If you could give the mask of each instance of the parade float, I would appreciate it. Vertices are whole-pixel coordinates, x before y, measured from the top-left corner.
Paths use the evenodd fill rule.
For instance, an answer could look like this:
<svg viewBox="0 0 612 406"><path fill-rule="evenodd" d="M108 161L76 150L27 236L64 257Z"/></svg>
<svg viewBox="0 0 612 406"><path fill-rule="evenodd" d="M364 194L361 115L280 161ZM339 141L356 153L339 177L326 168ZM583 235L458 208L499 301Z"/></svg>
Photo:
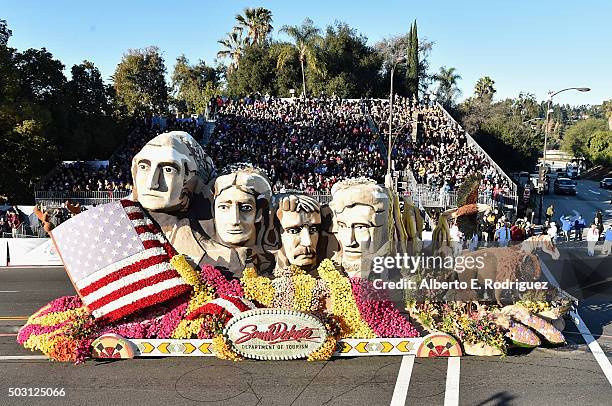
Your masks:
<svg viewBox="0 0 612 406"><path fill-rule="evenodd" d="M462 221L487 209L472 202L474 183L467 182L464 205L440 217L431 245L424 248L421 238L423 219L409 198L397 196L391 189L364 178L343 180L333 187L331 203L323 205L310 196L296 191L274 195L266 174L246 164L217 173L211 160L187 132L172 132L156 136L133 158L132 171L135 188L130 198L85 210L56 228L45 222L77 295L55 299L31 316L18 335L17 342L54 360L79 363L89 358L111 359L156 356L214 356L230 360L252 359L267 360L295 359L326 360L333 356L391 355L445 356L506 354L509 348L564 344L562 318L570 306L551 291L511 289L511 303L502 303L503 290L495 289L495 301L488 300L459 284L466 278L482 282L487 278L499 283L536 280L540 278L538 251L554 255L556 250L550 240L536 239L515 247L456 252L448 235L448 221ZM375 269L388 258L437 256L454 263L480 252L489 258L479 270L462 272L439 264ZM377 279L389 286L403 281L417 286L425 280L440 282L442 288L406 289L379 289Z"/></svg>

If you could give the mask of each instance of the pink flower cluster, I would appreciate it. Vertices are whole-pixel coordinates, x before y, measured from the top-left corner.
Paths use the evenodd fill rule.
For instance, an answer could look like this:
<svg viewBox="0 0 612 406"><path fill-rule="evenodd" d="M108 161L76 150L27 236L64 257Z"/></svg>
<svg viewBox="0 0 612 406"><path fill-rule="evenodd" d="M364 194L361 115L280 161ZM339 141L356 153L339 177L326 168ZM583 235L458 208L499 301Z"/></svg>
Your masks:
<svg viewBox="0 0 612 406"><path fill-rule="evenodd" d="M350 279L354 298L362 318L370 327L378 337L418 337L419 333L412 325L395 307L392 301L384 298L372 285L369 281L356 277Z"/></svg>
<svg viewBox="0 0 612 406"><path fill-rule="evenodd" d="M217 296L222 295L241 297L243 297L243 291L238 279L229 280L223 276L221 272L213 266L209 264L202 266L200 274L203 282L214 289Z"/></svg>

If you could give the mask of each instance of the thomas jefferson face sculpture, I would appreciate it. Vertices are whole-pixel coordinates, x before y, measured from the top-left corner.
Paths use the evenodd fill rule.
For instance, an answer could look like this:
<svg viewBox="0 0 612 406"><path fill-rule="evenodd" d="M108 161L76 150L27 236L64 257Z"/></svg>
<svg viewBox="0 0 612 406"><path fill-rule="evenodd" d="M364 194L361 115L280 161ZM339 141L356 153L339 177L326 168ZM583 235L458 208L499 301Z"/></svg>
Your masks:
<svg viewBox="0 0 612 406"><path fill-rule="evenodd" d="M340 254L343 266L359 271L364 260L378 252L389 239L389 216L390 204L388 195L383 187L378 186L374 181L362 178L346 180L335 184L332 190L332 200L329 205L334 214L334 230L340 246Z"/></svg>
<svg viewBox="0 0 612 406"><path fill-rule="evenodd" d="M311 268L317 265L317 247L321 223L320 205L316 200L309 196L301 195L291 195L281 199L276 215L281 230L282 252L286 258L287 263L281 265L296 265L305 268Z"/></svg>
<svg viewBox="0 0 612 406"><path fill-rule="evenodd" d="M250 247L256 243L257 233L257 224L263 220L263 209L265 205L269 205L271 198L271 187L268 179L256 169L246 167L226 175L219 176L216 180L214 187L214 221L216 233L221 242L227 245L237 247Z"/></svg>
<svg viewBox="0 0 612 406"><path fill-rule="evenodd" d="M211 159L205 154L202 148L188 133L180 131L173 131L168 133L161 134L149 141L132 160L132 175L134 183L133 199L140 202L144 208L153 211L167 212L186 211L189 205L191 196L195 193L200 193L214 174L214 170Z"/></svg>

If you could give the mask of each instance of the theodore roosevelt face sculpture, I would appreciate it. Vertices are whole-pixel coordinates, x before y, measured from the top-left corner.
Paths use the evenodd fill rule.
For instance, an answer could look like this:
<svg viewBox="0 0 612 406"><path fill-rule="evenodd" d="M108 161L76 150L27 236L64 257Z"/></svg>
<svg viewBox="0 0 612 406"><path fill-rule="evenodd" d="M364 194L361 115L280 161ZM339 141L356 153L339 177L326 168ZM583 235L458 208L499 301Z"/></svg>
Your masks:
<svg viewBox="0 0 612 406"><path fill-rule="evenodd" d="M320 205L317 200L309 196L303 195L290 195L281 199L276 214L277 222L280 226L282 249L278 259L281 266L292 265L296 265L305 268L311 268L317 265L317 247L321 223L321 212Z"/></svg>
<svg viewBox="0 0 612 406"><path fill-rule="evenodd" d="M368 257L378 252L389 239L389 214L390 206L389 197L385 189L371 180L360 178L346 180L335 184L332 190L332 200L329 205L334 214L334 229L340 248L341 261L344 266L355 271L360 270L363 261Z"/></svg>
<svg viewBox="0 0 612 406"><path fill-rule="evenodd" d="M270 183L266 176L254 168L246 167L237 170L229 174L220 176L216 179L214 187L214 218L215 230L220 242L230 246L239 247L250 247L255 245L257 237L257 225L263 221L263 209L269 207L271 199L271 188Z"/></svg>
<svg viewBox="0 0 612 406"><path fill-rule="evenodd" d="M211 159L204 152L202 148L188 133L180 131L173 131L168 133L161 134L150 140L132 160L132 175L134 182L133 199L140 202L145 209L170 213L180 211L186 211L190 203L190 199L194 193L200 193L214 175L214 170Z"/></svg>

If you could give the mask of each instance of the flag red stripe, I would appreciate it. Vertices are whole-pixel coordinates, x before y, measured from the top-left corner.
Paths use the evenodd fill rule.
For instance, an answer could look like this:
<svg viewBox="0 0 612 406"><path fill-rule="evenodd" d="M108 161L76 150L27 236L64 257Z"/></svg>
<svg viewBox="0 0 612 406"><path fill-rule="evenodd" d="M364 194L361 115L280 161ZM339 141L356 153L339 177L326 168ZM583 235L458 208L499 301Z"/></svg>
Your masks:
<svg viewBox="0 0 612 406"><path fill-rule="evenodd" d="M142 243L145 249L155 248L159 248L163 247L163 243L158 240L143 240Z"/></svg>
<svg viewBox="0 0 612 406"><path fill-rule="evenodd" d="M143 213L141 212L133 212L131 213L126 213L128 218L131 220L138 220L143 219L145 218Z"/></svg>
<svg viewBox="0 0 612 406"><path fill-rule="evenodd" d="M150 233L157 234L155 235L160 235L158 230L153 223L148 225L140 225L135 227L135 230L137 234Z"/></svg>
<svg viewBox="0 0 612 406"><path fill-rule="evenodd" d="M86 286L79 290L81 297L84 297L114 281L118 280L126 276L139 271L150 266L162 263L168 260L167 255L162 254L150 257L134 263L110 273Z"/></svg>
<svg viewBox="0 0 612 406"><path fill-rule="evenodd" d="M99 308L138 290L151 286L169 279L175 278L179 275L173 268L144 279L137 280L136 282L113 291L107 295L91 303L86 303L89 309L93 311ZM88 300L85 296L84 301Z"/></svg>
<svg viewBox="0 0 612 406"><path fill-rule="evenodd" d="M106 314L97 319L99 321L114 321L131 314L137 311L152 305L158 304L178 296L190 290L191 286L189 285L180 285L162 291L153 295L145 297L125 306L121 307Z"/></svg>
<svg viewBox="0 0 612 406"><path fill-rule="evenodd" d="M120 200L121 205L125 208L125 207L129 207L138 206L138 203L130 200L125 199L121 199L123 200Z"/></svg>

